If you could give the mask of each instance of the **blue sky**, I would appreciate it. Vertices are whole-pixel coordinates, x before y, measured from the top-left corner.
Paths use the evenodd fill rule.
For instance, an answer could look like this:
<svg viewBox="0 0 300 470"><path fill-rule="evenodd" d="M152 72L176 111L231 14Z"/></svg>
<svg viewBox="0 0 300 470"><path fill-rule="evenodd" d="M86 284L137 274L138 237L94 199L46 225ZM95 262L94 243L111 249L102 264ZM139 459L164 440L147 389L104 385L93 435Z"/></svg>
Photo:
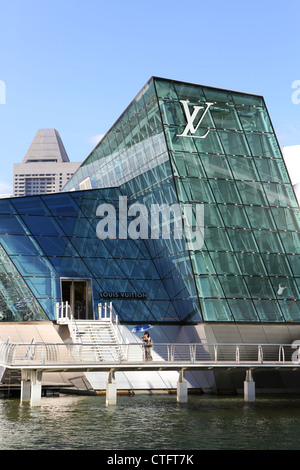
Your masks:
<svg viewBox="0 0 300 470"><path fill-rule="evenodd" d="M56 128L59 132L71 161L83 161L94 147L97 137L107 131L152 75L263 95L265 99L281 146L300 144L300 104L292 102L293 82L299 80L300 86L299 31L300 2L293 0L275 2L268 0L245 2L233 0L188 1L170 0L71 0L0 0L0 81L6 85L5 104L0 104L0 193L12 192L13 164L20 163L39 128Z"/></svg>

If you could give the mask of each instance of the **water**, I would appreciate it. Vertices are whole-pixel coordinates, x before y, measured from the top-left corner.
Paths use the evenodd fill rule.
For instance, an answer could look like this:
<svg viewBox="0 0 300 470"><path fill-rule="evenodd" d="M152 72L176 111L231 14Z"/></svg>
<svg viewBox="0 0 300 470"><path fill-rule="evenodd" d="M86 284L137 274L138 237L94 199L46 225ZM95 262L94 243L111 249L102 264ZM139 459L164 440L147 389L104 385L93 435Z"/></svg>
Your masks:
<svg viewBox="0 0 300 470"><path fill-rule="evenodd" d="M0 450L149 450L162 449L179 451L220 449L271 450L300 449L300 398L286 397L258 397L255 403L245 403L242 397L221 397L205 395L189 396L188 404L177 404L175 395L154 395L118 396L117 406L106 408L104 396L70 396L62 395L58 397L43 397L41 408L31 408L26 404L21 405L18 399L0 399Z"/></svg>

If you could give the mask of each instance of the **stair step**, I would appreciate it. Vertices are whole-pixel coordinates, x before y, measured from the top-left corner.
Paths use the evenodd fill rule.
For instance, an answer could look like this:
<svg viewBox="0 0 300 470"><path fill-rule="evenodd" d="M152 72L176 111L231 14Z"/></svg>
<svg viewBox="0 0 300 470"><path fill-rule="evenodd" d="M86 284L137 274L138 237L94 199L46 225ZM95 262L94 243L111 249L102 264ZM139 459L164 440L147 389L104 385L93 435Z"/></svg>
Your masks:
<svg viewBox="0 0 300 470"><path fill-rule="evenodd" d="M114 346L119 344L111 323L110 321L97 320L91 321L80 321L76 320L76 327L80 337L77 338L85 345L90 345L89 349L84 348L82 352L82 356L86 360L90 360L94 361L97 360L101 361L118 360L120 351ZM106 343L111 345L111 347L104 348L100 346L106 344Z"/></svg>

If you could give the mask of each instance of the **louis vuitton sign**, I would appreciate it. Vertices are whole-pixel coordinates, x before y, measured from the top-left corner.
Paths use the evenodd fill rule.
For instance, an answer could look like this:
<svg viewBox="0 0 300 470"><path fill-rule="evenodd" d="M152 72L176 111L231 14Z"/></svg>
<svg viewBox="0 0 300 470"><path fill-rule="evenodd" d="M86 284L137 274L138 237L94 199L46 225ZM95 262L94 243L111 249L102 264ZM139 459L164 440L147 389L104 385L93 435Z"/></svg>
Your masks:
<svg viewBox="0 0 300 470"><path fill-rule="evenodd" d="M189 104L189 100L180 100L181 104L182 104L186 119L187 123L185 128L182 134L177 134L178 137L191 137L196 138L203 139L209 134L210 130L209 128L203 135L195 135L197 131L209 109L214 103L212 102L205 102L206 107L196 105L192 107L192 112ZM204 109L204 112L199 116L199 111Z"/></svg>
<svg viewBox="0 0 300 470"><path fill-rule="evenodd" d="M133 292L135 293L129 292L110 292L102 291L104 292L100 292L100 298L105 299L121 299L125 300L132 299L145 299L147 298L147 294L143 292Z"/></svg>

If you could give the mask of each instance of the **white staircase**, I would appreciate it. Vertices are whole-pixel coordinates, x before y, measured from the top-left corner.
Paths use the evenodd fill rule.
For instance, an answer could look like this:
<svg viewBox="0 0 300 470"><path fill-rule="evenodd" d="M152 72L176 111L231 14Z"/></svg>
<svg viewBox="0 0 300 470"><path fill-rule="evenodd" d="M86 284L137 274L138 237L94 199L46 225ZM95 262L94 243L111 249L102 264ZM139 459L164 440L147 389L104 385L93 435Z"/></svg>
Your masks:
<svg viewBox="0 0 300 470"><path fill-rule="evenodd" d="M68 303L62 304L57 303L57 323L68 325L71 339L76 347L73 351L80 355L81 361L118 361L125 359L126 353L124 346L120 345L124 342L120 333L117 315L113 312L112 304L99 304L98 309L99 320L75 320Z"/></svg>
<svg viewBox="0 0 300 470"><path fill-rule="evenodd" d="M115 332L112 322L109 320L77 320L76 324L81 340L82 346L82 352L81 354L82 360L101 361L118 361L124 358L121 347Z"/></svg>

